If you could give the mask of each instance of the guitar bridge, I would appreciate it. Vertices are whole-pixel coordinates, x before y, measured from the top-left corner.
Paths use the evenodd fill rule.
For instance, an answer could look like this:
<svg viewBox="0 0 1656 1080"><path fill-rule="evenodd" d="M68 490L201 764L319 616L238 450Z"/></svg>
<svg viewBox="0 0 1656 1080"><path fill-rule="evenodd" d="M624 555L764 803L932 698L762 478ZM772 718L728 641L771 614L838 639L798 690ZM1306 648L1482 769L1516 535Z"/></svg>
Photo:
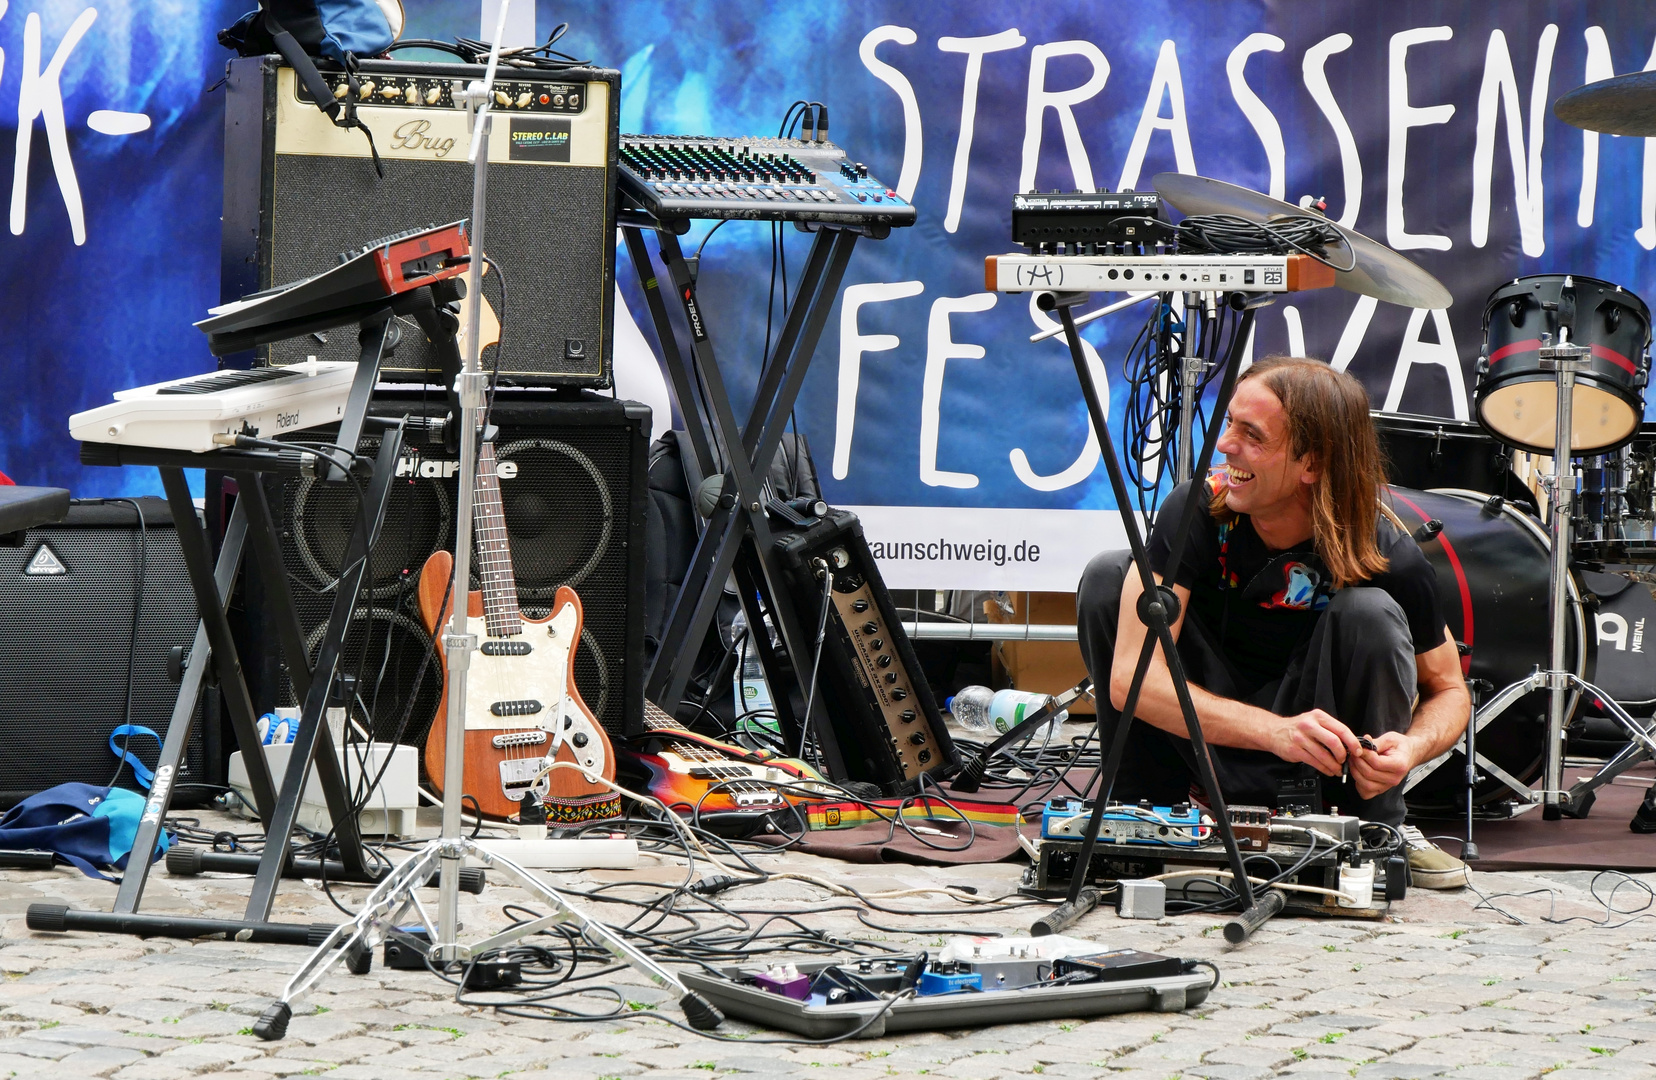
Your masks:
<svg viewBox="0 0 1656 1080"><path fill-rule="evenodd" d="M501 761L499 765L502 790L506 798L514 802L521 802L524 795L532 791L543 795L547 787L546 779L536 780L545 764L541 758L521 758Z"/></svg>

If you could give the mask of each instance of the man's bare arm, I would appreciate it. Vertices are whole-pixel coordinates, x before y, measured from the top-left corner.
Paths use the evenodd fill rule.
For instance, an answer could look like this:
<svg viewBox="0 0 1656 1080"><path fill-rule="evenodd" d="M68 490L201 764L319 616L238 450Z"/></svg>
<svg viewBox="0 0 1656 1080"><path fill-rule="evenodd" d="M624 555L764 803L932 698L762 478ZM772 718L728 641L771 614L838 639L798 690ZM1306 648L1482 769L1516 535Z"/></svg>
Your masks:
<svg viewBox="0 0 1656 1080"><path fill-rule="evenodd" d="M1190 691L1205 740L1216 745L1263 750L1285 760L1308 764L1329 777L1339 775L1348 753L1361 752L1356 737L1347 726L1326 712L1315 710L1292 717L1282 717L1242 702L1218 696L1191 682ZM1143 587L1135 565L1130 568L1123 586L1109 691L1113 707L1123 709L1148 628L1138 619L1137 606ZM1160 645L1153 654L1135 712L1136 717L1181 738L1189 735ZM1181 632L1190 596L1189 590L1176 584L1172 587L1180 603L1180 613L1170 630L1176 642Z"/></svg>

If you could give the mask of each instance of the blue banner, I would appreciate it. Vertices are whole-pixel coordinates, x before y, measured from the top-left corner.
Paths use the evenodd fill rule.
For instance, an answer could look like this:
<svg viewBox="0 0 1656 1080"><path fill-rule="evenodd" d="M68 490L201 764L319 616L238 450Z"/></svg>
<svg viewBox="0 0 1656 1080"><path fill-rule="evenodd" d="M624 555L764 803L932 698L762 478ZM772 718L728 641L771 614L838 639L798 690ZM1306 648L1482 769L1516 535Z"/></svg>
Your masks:
<svg viewBox="0 0 1656 1080"><path fill-rule="evenodd" d="M1195 172L1281 197L1324 196L1330 216L1413 258L1454 293L1447 311L1411 310L1333 290L1287 297L1260 313L1251 356L1290 352L1325 358L1363 380L1377 408L1471 418L1486 297L1504 280L1539 273L1589 274L1646 294L1656 239L1656 154L1648 140L1590 135L1555 120L1550 102L1585 82L1656 65L1656 15L1646 3L1258 3L1169 0L1131 5L877 2L704 6L620 1L579 12L560 48L622 71L623 131L768 136L795 98L827 103L831 138L919 207L920 224L859 245L796 410L832 502L861 508L893 586L1072 588L1082 557L1108 542L1111 497L1064 345L1028 337L1049 324L1025 296L984 292L983 256L1010 250L1009 204L1020 189L1145 188L1157 171ZM113 390L206 369L212 362L191 322L216 300L222 97L209 91L227 56L212 36L250 4L22 3L0 16L0 120L15 129L2 361L15 419L0 431L0 467L22 482L64 484L83 496L155 490L142 470L82 469L63 425L68 413L107 402ZM701 303L740 414L759 376L772 264L770 226L736 222L711 237L701 255ZM1142 306L1089 323L1085 334L1119 440L1131 393L1121 363L1146 317ZM455 0L410 10L409 36L479 35L479 3ZM624 251L617 338L624 353L655 341ZM662 402L660 377L623 357L621 392ZM784 232L790 288L810 237ZM542 3L534 14L542 37L565 9Z"/></svg>

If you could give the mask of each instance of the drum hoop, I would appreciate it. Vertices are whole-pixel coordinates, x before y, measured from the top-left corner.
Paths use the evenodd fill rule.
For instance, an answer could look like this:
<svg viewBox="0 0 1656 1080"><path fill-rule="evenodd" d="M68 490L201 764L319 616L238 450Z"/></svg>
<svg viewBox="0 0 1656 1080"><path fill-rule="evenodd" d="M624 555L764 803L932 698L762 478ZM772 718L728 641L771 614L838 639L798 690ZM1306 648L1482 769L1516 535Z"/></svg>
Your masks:
<svg viewBox="0 0 1656 1080"><path fill-rule="evenodd" d="M1497 294L1523 281L1566 278L1607 286L1633 301L1629 306L1640 313L1644 318L1646 329L1644 344L1647 348L1651 344L1654 330L1651 324L1651 309L1640 296L1615 282L1576 274L1537 274L1523 276L1506 281L1491 291L1486 299L1482 321L1483 335L1486 343L1490 324L1490 316L1495 307L1494 301Z"/></svg>
<svg viewBox="0 0 1656 1080"><path fill-rule="evenodd" d="M1577 647L1573 670L1577 677L1589 682L1587 667L1588 654L1592 645L1586 631L1582 601L1573 568L1566 576L1567 595L1570 601L1567 605L1576 631ZM1551 554L1551 538L1538 522L1515 509L1510 500L1502 499L1501 510L1524 528L1541 543L1550 558ZM1430 493L1455 497L1471 503L1486 504L1492 498L1489 494L1454 488L1425 489ZM1578 705L1581 694L1579 690L1572 693L1566 709L1566 716L1573 714Z"/></svg>

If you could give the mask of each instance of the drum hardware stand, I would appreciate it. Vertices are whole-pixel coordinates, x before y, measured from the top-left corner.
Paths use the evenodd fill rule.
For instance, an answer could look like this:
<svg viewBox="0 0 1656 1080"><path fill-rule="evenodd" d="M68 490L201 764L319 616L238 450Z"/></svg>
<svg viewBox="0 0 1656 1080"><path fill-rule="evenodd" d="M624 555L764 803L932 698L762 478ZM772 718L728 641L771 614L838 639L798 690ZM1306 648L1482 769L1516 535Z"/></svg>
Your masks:
<svg viewBox="0 0 1656 1080"><path fill-rule="evenodd" d="M1224 928L1226 940L1238 944L1284 907L1285 898L1279 889L1256 894L1249 880L1196 711L1171 629L1178 616L1179 602L1172 588L1155 583L1137 516L1130 503L1124 472L1082 350L1072 308L1087 299L1087 293L1042 293L1036 302L1041 308L1058 312L1094 430L1097 434L1112 489L1143 588L1137 614L1149 630L1138 658L1133 679L1097 780L1098 787L1065 901L1031 927L1035 936L1060 933L1099 904L1099 891L1086 884L1106 809L1121 762L1140 693L1156 648L1160 645L1184 720L1198 769L1227 857L1241 910ZM1243 312L1224 361L1223 376L1194 475L1203 478L1211 462L1238 373L1241 351L1253 325L1256 308L1271 302L1269 294L1234 294L1228 301ZM1168 564L1177 568L1200 503L1200 487L1194 488L1184 507L1185 525L1175 533ZM1214 297L1208 296L1208 307L1213 311Z"/></svg>
<svg viewBox="0 0 1656 1080"><path fill-rule="evenodd" d="M1180 336L1182 368L1176 483L1183 483L1194 478L1194 460L1193 431L1198 403L1197 387L1201 378L1209 369L1209 364L1203 357L1184 348L1190 338L1187 332ZM1210 319L1216 314L1210 295L1208 309Z"/></svg>
<svg viewBox="0 0 1656 1080"><path fill-rule="evenodd" d="M1570 693L1591 693L1628 732L1641 755L1656 756L1656 738L1621 708L1610 695L1565 667L1566 629L1574 489L1567 472L1572 448L1573 391L1576 374L1589 370L1590 347L1570 344L1568 327L1560 327L1558 344L1546 340L1539 350L1541 369L1554 371L1557 387L1554 448L1551 474L1547 479L1550 521L1549 628L1550 659L1548 669L1537 667L1531 675L1502 689L1478 710L1468 728L1481 728L1529 693L1545 689L1549 694L1543 786L1540 791L1530 789L1488 761L1476 761L1529 804L1540 803L1544 820L1583 815L1590 803L1577 801L1610 778L1602 774L1567 791L1562 790L1562 755Z"/></svg>
<svg viewBox="0 0 1656 1080"><path fill-rule="evenodd" d="M283 1038L292 1015L292 1002L311 988L342 958L357 975L367 972L374 940L383 936L413 909L429 934L431 960L444 964L461 962L559 923L574 922L587 937L659 985L674 990L690 1024L700 1030L717 1026L724 1018L712 1004L688 989L672 973L622 939L614 930L591 918L526 869L463 836L461 819L466 719L466 677L477 636L471 632L464 594L469 576L472 535L472 502L487 377L480 365L480 302L469 305L466 349L455 387L459 400L459 484L453 576L458 597L443 641L449 677L442 834L389 873L367 898L353 922L337 925L288 981L279 999L268 1005L253 1026L253 1033L266 1041ZM550 906L554 913L516 926L469 946L459 943L458 895L461 864L466 856L509 873L519 885ZM475 168L470 240L473 256L468 269L470 296L481 298L488 143L492 117L488 109L510 0L501 0L496 31L484 81L470 83L464 94L472 136L469 154ZM439 907L435 923L415 892L435 866L439 871Z"/></svg>
<svg viewBox="0 0 1656 1080"><path fill-rule="evenodd" d="M1476 746L1477 725L1469 719L1464 735L1464 743L1466 799L1466 834L1462 849L1461 857L1463 862L1475 861L1481 856L1474 839L1475 791L1479 773ZM1487 680L1467 678L1466 682L1475 713L1484 693L1494 690L1493 684ZM1469 656L1471 650L1462 643L1457 643L1458 650Z"/></svg>

